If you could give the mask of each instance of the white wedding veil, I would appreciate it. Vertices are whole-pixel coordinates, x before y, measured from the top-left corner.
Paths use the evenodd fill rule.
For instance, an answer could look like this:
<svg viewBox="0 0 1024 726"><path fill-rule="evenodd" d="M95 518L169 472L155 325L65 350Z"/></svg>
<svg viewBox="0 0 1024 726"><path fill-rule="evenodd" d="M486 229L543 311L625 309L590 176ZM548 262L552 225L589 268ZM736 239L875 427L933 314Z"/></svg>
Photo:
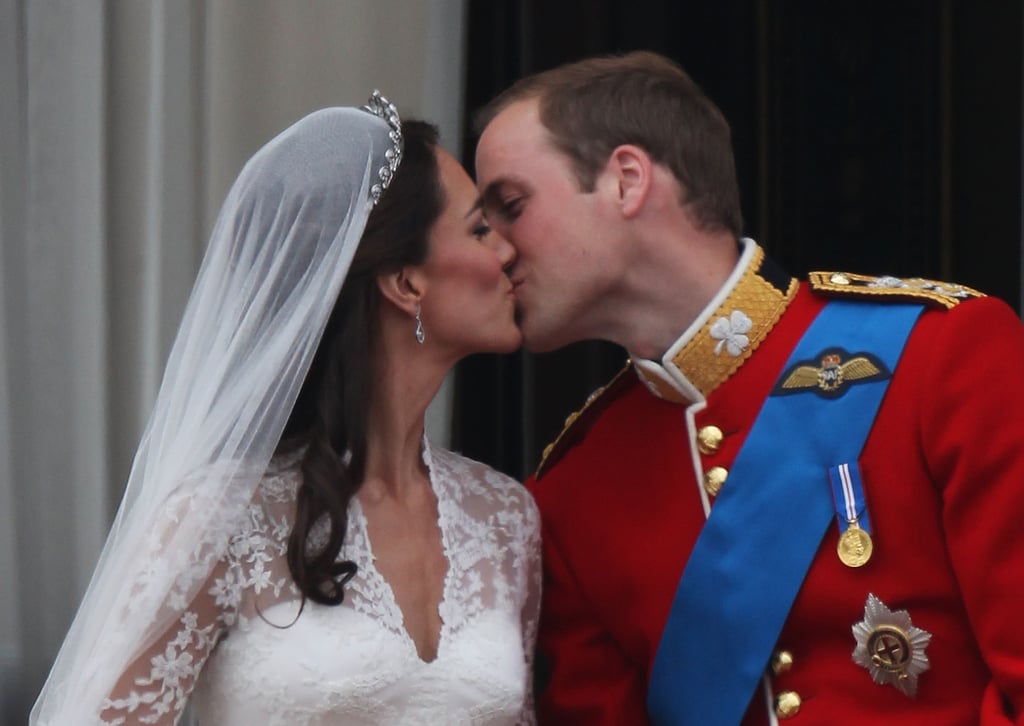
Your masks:
<svg viewBox="0 0 1024 726"><path fill-rule="evenodd" d="M343 282L372 207L402 157L400 125L395 108L376 92L365 108L329 108L312 113L275 137L251 158L232 187L220 213L168 361L154 409L133 462L123 499L85 597L30 717L30 725L98 724L101 705L127 667L176 623L225 551L227 540L254 493L279 440Z"/></svg>

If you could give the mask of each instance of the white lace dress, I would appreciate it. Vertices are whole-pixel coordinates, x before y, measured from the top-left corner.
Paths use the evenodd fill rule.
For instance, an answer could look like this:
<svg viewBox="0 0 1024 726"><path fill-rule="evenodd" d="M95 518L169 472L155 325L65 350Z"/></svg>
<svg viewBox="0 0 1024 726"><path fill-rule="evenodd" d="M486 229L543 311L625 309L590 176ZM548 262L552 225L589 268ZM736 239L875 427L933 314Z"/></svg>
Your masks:
<svg viewBox="0 0 1024 726"><path fill-rule="evenodd" d="M190 697L200 726L319 726L347 724L533 724L531 669L541 585L538 514L531 497L519 483L482 464L445 450L426 448L424 456L438 503L439 525L448 566L439 613L443 622L436 659L421 661L389 584L375 568L373 551L358 498L351 501L347 534L341 557L356 562L359 571L346 586L344 604L333 607L307 602L303 612L285 560L299 477L296 460L274 460L244 520L199 597L185 609L179 626L137 660L130 673L124 675L102 714L106 724L175 724Z"/></svg>

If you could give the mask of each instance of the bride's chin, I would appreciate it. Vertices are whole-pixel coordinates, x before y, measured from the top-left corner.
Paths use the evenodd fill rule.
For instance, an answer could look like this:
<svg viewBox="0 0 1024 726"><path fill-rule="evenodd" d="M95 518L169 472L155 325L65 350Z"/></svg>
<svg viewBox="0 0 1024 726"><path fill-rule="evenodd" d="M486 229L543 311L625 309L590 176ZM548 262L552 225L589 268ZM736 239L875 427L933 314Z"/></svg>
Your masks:
<svg viewBox="0 0 1024 726"><path fill-rule="evenodd" d="M523 336L521 332L518 328L515 328L515 333L512 337L512 342L508 349L501 352L507 353L511 353L516 351L522 346L523 342Z"/></svg>
<svg viewBox="0 0 1024 726"><path fill-rule="evenodd" d="M523 345L523 337L519 328L513 325L506 335L503 335L500 342L494 348L492 352L500 353L502 354L515 352Z"/></svg>

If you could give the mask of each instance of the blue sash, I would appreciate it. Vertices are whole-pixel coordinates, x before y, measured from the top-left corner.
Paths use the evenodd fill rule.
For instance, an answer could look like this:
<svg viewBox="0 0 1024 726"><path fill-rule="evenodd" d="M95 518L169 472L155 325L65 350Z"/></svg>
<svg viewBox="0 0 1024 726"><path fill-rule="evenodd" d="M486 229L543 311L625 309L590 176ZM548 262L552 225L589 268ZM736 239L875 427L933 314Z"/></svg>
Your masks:
<svg viewBox="0 0 1024 726"><path fill-rule="evenodd" d="M731 726L741 722L761 678L793 602L835 512L828 475L829 466L858 459L889 382L887 377L846 386L841 396L823 396L811 391L767 398L694 547L683 574L657 652L648 687L648 710L652 722L661 725ZM802 361L813 361L825 350L841 346L851 352L870 352L893 372L907 338L923 308L919 306L832 301L820 312L791 355L786 371Z"/></svg>

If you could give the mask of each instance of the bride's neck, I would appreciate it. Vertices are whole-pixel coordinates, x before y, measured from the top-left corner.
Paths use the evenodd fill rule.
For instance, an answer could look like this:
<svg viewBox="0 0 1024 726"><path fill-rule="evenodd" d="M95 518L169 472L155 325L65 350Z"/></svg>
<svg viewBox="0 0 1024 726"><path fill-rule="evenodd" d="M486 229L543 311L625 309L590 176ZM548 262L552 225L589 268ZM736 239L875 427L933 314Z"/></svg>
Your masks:
<svg viewBox="0 0 1024 726"><path fill-rule="evenodd" d="M367 457L365 480L373 489L379 487L371 482L380 482L392 496L399 496L406 487L423 483L426 472L422 458L422 446L426 410L440 386L446 372L424 360L425 356L409 355L388 356L380 355L367 424Z"/></svg>

